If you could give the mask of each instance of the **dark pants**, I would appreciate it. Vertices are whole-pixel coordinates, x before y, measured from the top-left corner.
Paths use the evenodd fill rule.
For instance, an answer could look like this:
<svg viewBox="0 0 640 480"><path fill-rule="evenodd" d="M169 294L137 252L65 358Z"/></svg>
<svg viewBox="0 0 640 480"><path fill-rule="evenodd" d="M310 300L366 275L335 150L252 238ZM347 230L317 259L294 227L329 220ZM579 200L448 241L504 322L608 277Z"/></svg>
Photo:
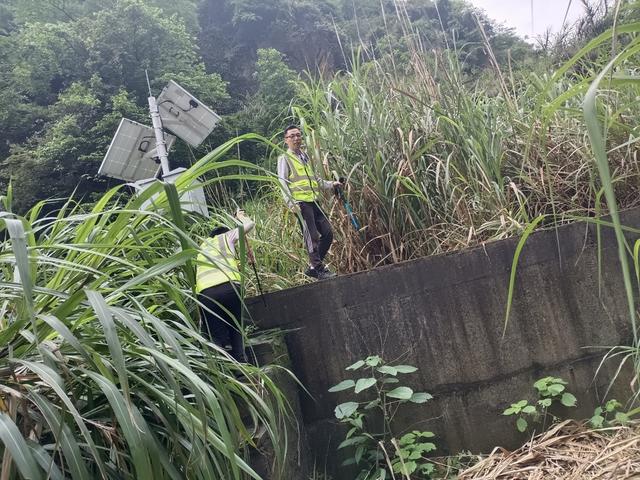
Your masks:
<svg viewBox="0 0 640 480"><path fill-rule="evenodd" d="M201 308L201 313L204 320L202 327L204 333L219 346L231 345L231 355L238 361L246 361L244 350L242 334L239 330L241 322L242 305L239 294L239 284L226 283L208 288L199 293L198 299L206 308Z"/></svg>
<svg viewBox="0 0 640 480"><path fill-rule="evenodd" d="M328 251L333 241L333 234L331 226L325 215L315 202L298 202L303 220L304 220L303 235L309 258L310 265L314 268L322 267L322 262Z"/></svg>

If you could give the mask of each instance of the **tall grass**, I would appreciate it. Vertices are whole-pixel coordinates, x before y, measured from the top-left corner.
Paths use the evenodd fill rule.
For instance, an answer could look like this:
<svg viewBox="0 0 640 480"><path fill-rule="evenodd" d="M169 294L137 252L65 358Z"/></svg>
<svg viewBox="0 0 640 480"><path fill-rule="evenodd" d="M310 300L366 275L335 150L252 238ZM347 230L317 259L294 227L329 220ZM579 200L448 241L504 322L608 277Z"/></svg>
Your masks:
<svg viewBox="0 0 640 480"><path fill-rule="evenodd" d="M235 178L229 167L251 168L244 176L269 183L270 179L254 166L233 160L221 160L238 141L259 139L251 135L228 142L198 162L173 185L157 184L132 200L118 187L109 191L89 209L70 200L53 214L43 215L46 204L39 203L23 218L1 211L0 224L3 234L0 250L0 435L2 462L0 478L114 478L149 479L172 478L229 479L260 478L247 461L248 450L259 436L266 436L275 447L275 464L281 464L287 450L282 425L288 412L287 403L266 369L238 363L200 333L194 282L194 261L211 223L197 216L184 216L177 204L179 194L189 188L193 178L203 177L208 185ZM153 196L155 206L143 206ZM2 199L10 207L10 193Z"/></svg>
<svg viewBox="0 0 640 480"><path fill-rule="evenodd" d="M3 447L1 478L258 478L247 461L247 451L257 435L266 434L276 448L277 461L286 455L281 426L287 411L286 402L266 370L237 363L199 333L193 264L200 241L213 223L230 220L222 211L233 211L228 181L253 182L261 187L244 205L257 222L254 245L264 286L274 290L303 282L302 267L306 259L296 218L286 213L272 174L249 163L228 157L239 141L267 141L249 134L222 145L191 167L173 186L157 185L131 200L118 187L108 192L91 208L68 201L53 215L45 203L38 204L23 218L10 213L11 191L2 197L0 263L0 436ZM382 58L365 62L356 54L350 70L328 79L308 79L300 84L293 111L303 127L310 155L328 178L334 169L348 178L347 196L364 229L356 233L337 201L324 204L338 235L331 259L341 272L350 272L529 232L534 224L554 225L610 211L619 234L621 230L615 209L638 205L638 84L636 77L640 24L627 24L601 34L555 71L503 72L494 61L490 78L468 78L459 52L427 52L409 38L406 64ZM176 197L202 178L217 208L213 221L181 214ZM628 272L624 274L635 333L634 289ZM618 234L623 268L628 260L626 250L638 253ZM612 61L609 45L615 37L619 49ZM250 275L245 282L249 293L257 291Z"/></svg>
<svg viewBox="0 0 640 480"><path fill-rule="evenodd" d="M604 180L598 176L581 110L581 100L593 80L609 61L613 31L609 30L587 44L573 58L551 71L502 71L495 61L489 65L491 74L471 79L465 71L461 51L432 52L421 49L418 42L409 42L410 60L400 74L383 58L365 62L356 54L350 70L328 79L309 79L299 84L299 95L294 111L305 129L308 146L327 175L333 169L349 178L348 196L364 227L365 243L352 230L341 209L334 209L334 221L343 237L334 248L334 261L346 272L465 247L522 233L532 220L543 215L545 226L597 214ZM622 208L638 205L637 113L637 85L628 83L608 93L614 100L606 126L611 145L608 157L611 168L611 183ZM634 69L637 23L619 26L615 34L624 51L616 62L619 69ZM489 41L483 46L490 55Z"/></svg>

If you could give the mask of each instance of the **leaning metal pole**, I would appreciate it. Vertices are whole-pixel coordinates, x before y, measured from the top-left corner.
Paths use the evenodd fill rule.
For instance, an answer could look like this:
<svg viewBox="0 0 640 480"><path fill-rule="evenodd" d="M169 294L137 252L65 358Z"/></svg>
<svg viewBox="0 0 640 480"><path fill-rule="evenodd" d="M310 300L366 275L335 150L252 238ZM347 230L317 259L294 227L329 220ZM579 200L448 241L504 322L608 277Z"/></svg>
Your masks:
<svg viewBox="0 0 640 480"><path fill-rule="evenodd" d="M150 95L148 98L149 109L154 131L156 142L156 154L160 160L163 177L169 174L170 168L162 124L155 96Z"/></svg>
<svg viewBox="0 0 640 480"><path fill-rule="evenodd" d="M148 104L156 141L156 153L161 163L162 175L163 178L171 172L168 159L168 154L165 141L162 123L156 99L152 94L149 78L147 69L145 70L145 74L149 92Z"/></svg>

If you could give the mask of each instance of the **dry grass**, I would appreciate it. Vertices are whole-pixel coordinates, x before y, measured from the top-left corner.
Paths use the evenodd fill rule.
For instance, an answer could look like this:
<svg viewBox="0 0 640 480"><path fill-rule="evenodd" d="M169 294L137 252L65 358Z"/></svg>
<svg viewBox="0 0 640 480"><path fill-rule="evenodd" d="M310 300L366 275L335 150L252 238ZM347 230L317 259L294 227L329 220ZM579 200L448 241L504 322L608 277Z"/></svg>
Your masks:
<svg viewBox="0 0 640 480"><path fill-rule="evenodd" d="M591 430L583 424L570 419L558 424L546 432L536 437L519 449L511 452L498 447L486 458L460 474L459 480L523 480L552 480L556 479L571 480L593 479L606 480L640 479L640 423L597 430Z"/></svg>

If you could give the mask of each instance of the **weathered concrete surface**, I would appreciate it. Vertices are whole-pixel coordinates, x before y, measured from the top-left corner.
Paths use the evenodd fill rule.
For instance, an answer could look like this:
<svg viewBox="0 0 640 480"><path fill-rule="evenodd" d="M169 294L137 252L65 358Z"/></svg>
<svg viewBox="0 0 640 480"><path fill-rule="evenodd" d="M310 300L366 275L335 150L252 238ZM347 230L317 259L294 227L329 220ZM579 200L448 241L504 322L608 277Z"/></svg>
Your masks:
<svg viewBox="0 0 640 480"><path fill-rule="evenodd" d="M281 450L286 450L286 458L284 464L280 466L276 461L276 446L269 440L266 430L253 439L257 442L255 448L250 448L250 465L263 479L274 480L281 480L304 479L309 478L313 468L314 455L310 452L308 440L302 423L297 423L288 418L282 418L280 425L280 434L282 439L286 439L286 445L276 445ZM271 378L278 386L289 403L289 414L295 419L302 419L302 415L296 381L286 370L291 370L291 366L288 353L283 340L279 335L264 341L250 342L249 351L255 362L260 365L266 365L265 369L269 374Z"/></svg>
<svg viewBox="0 0 640 480"><path fill-rule="evenodd" d="M335 444L342 439L332 418L335 404L352 399L348 394L328 394L328 388L349 376L343 368L368 355L380 354L385 360L418 366L419 372L404 377L414 390L431 392L436 399L425 405L410 406L399 412L398 426L436 431L443 453L462 450L487 451L497 445L513 446L521 440L514 427L514 419L500 415L508 404L526 397L533 398L531 383L548 374L558 375L570 382L569 389L579 398L580 408L571 412L573 416L588 417L604 394L617 364L607 365L594 381L594 374L605 351L599 347L631 343L631 330L613 230L602 229L602 274L599 280L595 227L575 224L533 234L524 246L518 266L511 316L503 338L510 269L518 239L500 241L459 253L429 257L267 295L267 307L256 301L249 302L253 318L263 328L281 327L294 330L287 334L286 340L294 371L315 399L300 392L303 420L320 465L335 463ZM640 209L623 213L624 224L640 227ZM614 393L620 398L627 393L625 385Z"/></svg>

